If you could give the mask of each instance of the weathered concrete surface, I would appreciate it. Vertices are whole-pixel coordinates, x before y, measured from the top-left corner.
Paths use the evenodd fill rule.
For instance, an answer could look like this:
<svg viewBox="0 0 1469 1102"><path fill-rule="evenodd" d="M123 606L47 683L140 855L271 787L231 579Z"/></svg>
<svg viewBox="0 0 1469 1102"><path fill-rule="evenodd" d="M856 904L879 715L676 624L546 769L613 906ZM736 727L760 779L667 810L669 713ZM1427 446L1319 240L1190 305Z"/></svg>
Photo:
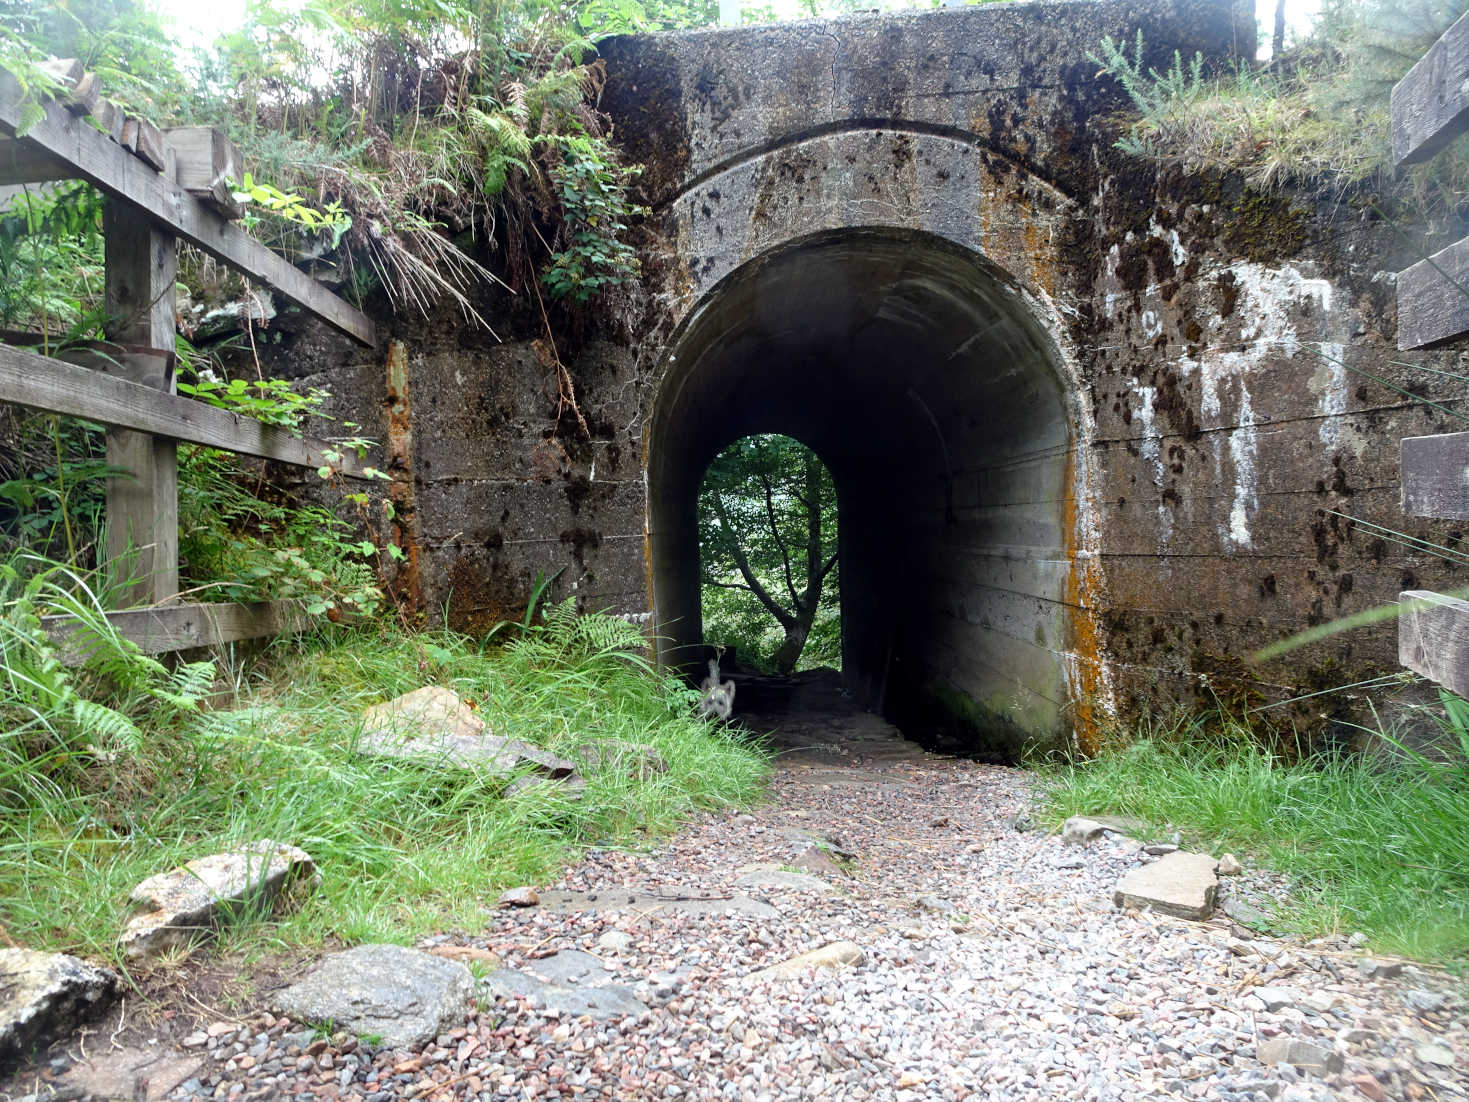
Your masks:
<svg viewBox="0 0 1469 1102"><path fill-rule="evenodd" d="M461 963L394 945L363 945L324 958L301 981L273 995L272 1006L276 1011L308 1024L331 1022L334 1027L362 1035L377 1035L389 1047L406 1047L418 1044L462 1021L475 987L470 971Z"/></svg>
<svg viewBox="0 0 1469 1102"><path fill-rule="evenodd" d="M98 1014L110 1004L121 986L118 976L107 969L92 965L68 955L15 948L0 949L0 1070L37 1047L70 1033L82 1022Z"/></svg>
<svg viewBox="0 0 1469 1102"><path fill-rule="evenodd" d="M134 889L129 900L137 910L124 927L118 941L130 958L145 958L188 945L237 913L269 914L283 899L320 880L310 855L296 846L261 840L224 853L198 858L176 869L147 878Z"/></svg>
<svg viewBox="0 0 1469 1102"><path fill-rule="evenodd" d="M693 493L713 452L744 432L789 431L818 449L838 479L846 675L860 702L911 728L1011 755L1028 744L1089 744L1107 710L1127 714L1180 697L1254 705L1397 667L1391 625L1333 638L1261 667L1245 658L1276 637L1392 598L1400 588L1454 588L1443 563L1378 538L1356 519L1444 541L1448 528L1403 520L1397 505L1396 439L1448 428L1446 417L1367 381L1362 371L1435 399L1457 397L1452 381L1398 366L1390 279L1405 254L1393 235L1304 196L1254 194L1231 176L1163 172L1117 153L1114 114L1128 100L1087 58L1103 35L1147 41L1146 63L1165 68L1176 50L1222 59L1254 51L1253 7L1205 0L1024 3L617 39L601 44L609 78L601 102L642 175L652 215L638 231L645 278L557 332L589 431L562 419L540 317L525 301L492 291L482 304L505 344L444 317L390 322L407 349L394 374L278 317L285 340L261 354L338 391L334 415L394 430L412 486L417 573L398 580L457 627L479 631L520 613L535 577L565 568L553 592L644 619L674 647L701 642ZM1316 697L1295 719L1319 734L1346 702ZM1407 357L1452 372L1453 353Z"/></svg>
<svg viewBox="0 0 1469 1102"><path fill-rule="evenodd" d="M1114 903L1120 907L1150 907L1157 912L1191 920L1203 920L1213 913L1218 886L1214 868L1216 861L1212 856L1181 851L1170 852L1157 860L1131 870L1120 879L1114 894Z"/></svg>

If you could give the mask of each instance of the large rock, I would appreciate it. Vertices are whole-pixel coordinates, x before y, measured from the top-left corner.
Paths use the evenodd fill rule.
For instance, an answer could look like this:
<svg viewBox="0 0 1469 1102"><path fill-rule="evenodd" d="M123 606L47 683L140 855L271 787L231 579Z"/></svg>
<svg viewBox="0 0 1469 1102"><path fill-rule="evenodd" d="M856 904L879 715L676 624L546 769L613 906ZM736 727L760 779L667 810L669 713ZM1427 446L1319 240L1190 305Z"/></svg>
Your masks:
<svg viewBox="0 0 1469 1102"><path fill-rule="evenodd" d="M1194 920L1203 920L1213 912L1218 883L1214 870L1215 859L1207 855L1178 851L1126 873L1117 885L1113 901L1120 907L1150 907L1157 912Z"/></svg>
<svg viewBox="0 0 1469 1102"><path fill-rule="evenodd" d="M384 1044L395 1048L415 1046L463 1021L474 990L474 980L465 965L426 953L393 945L363 945L326 957L299 982L277 993L272 1002L273 1010L305 1023L332 1023L335 1028L345 1029L360 1036L379 1036Z"/></svg>
<svg viewBox="0 0 1469 1102"><path fill-rule="evenodd" d="M575 779L576 764L518 740L505 738L488 733L485 722L451 689L430 685L367 709L363 716L363 730L358 745L358 752L372 756L428 761L509 776L527 765L549 778Z"/></svg>
<svg viewBox="0 0 1469 1102"><path fill-rule="evenodd" d="M107 1007L119 990L119 978L112 972L68 955L15 948L0 950L0 1069L33 1048L46 1045L61 1036L70 1034L81 1023Z"/></svg>
<svg viewBox="0 0 1469 1102"><path fill-rule="evenodd" d="M196 859L179 868L147 878L134 889L130 902L142 911L129 920L119 940L129 958L151 957L174 947L187 946L202 934L244 914L263 915L271 914L282 900L307 885L314 887L320 877L310 856L299 848L266 840L249 844L232 851Z"/></svg>

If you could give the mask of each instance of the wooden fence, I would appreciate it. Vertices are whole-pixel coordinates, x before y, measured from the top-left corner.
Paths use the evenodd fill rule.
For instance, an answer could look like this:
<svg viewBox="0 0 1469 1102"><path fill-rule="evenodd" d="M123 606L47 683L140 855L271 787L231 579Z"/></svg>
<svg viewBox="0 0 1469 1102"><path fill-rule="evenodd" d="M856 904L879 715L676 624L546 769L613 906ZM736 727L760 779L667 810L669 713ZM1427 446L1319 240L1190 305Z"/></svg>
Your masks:
<svg viewBox="0 0 1469 1102"><path fill-rule="evenodd" d="M73 179L87 180L104 194L106 341L49 356L11 344L0 346L0 400L106 425L107 463L131 475L107 480L105 564L112 590L127 608L108 617L119 632L154 653L300 630L306 619L293 601L232 605L178 603L177 444L182 441L311 468L328 465L351 478L362 474L352 457L329 462L327 442L296 437L281 429L176 394L175 362L177 242L187 241L252 281L265 283L362 345L377 345L372 320L239 229L227 180L241 177L238 150L220 133L203 127L163 131L103 98L98 80L74 61L54 61L47 68L70 92L44 103L44 117L20 134L27 99L15 76L0 68L0 187ZM46 618L48 630L63 644L70 633L65 617Z"/></svg>
<svg viewBox="0 0 1469 1102"><path fill-rule="evenodd" d="M1392 90L1392 138L1395 164L1404 165L1427 161L1469 128L1469 14L1459 19ZM1403 350L1431 347L1469 334L1469 238L1464 238L1399 274L1398 282L1398 347ZM1462 696L1469 696L1469 601L1425 591L1402 592L1402 613L1399 619L1399 658L1403 665ZM1401 457L1403 509L1406 516L1469 520L1469 432L1403 439Z"/></svg>

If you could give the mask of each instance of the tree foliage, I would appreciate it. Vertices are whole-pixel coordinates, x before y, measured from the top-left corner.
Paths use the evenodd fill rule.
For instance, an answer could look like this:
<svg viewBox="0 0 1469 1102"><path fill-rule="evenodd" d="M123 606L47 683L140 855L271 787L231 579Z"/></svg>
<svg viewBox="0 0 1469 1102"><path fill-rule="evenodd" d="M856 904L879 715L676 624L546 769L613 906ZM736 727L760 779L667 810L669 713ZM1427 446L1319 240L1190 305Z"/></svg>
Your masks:
<svg viewBox="0 0 1469 1102"><path fill-rule="evenodd" d="M712 641L738 644L741 655L783 674L793 671L812 642L807 664L839 664L840 646L836 569L838 560L835 488L830 474L812 450L786 436L761 435L743 438L721 453L709 467L700 495L699 510L706 637Z"/></svg>

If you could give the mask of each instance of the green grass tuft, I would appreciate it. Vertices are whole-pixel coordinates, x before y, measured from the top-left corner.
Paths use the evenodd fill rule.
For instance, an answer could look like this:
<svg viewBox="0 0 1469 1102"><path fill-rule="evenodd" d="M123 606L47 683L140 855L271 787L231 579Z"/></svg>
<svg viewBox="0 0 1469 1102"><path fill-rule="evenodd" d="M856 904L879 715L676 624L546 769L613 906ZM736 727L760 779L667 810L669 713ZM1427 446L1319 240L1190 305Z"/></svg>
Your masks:
<svg viewBox="0 0 1469 1102"><path fill-rule="evenodd" d="M1469 751L1450 745L1449 760L1431 761L1410 752L1391 762L1355 754L1290 760L1253 743L1242 726L1228 724L1207 736L1199 719L1178 720L1088 761L1055 767L1043 773L1048 817L1057 822L1073 814L1112 812L1141 818L1161 828L1167 823L1207 850L1247 855L1291 878L1295 900L1280 916L1286 927L1306 936L1362 930L1375 950L1443 963L1469 960Z"/></svg>
<svg viewBox="0 0 1469 1102"><path fill-rule="evenodd" d="M20 943L113 959L130 889L144 877L236 843L265 838L300 845L318 861L324 884L302 909L277 921L227 930L224 949L252 954L274 947L313 945L325 940L402 942L444 928L477 929L504 886L545 880L587 843L644 846L697 809L744 803L756 798L767 770L765 759L747 744L694 718L692 693L679 681L656 673L627 647L639 637L619 621L553 610L547 624L500 649L442 631L412 636L365 630L273 648L237 707L149 725L134 752L88 761L67 786L29 785L27 803L10 806L0 844L0 926ZM616 740L652 747L668 762L668 772L642 782L612 767L589 771L585 796L579 803L556 798L553 789L502 799L503 779L354 756L363 708L425 684L444 685L475 701L494 733L520 738L567 757L589 742Z"/></svg>

